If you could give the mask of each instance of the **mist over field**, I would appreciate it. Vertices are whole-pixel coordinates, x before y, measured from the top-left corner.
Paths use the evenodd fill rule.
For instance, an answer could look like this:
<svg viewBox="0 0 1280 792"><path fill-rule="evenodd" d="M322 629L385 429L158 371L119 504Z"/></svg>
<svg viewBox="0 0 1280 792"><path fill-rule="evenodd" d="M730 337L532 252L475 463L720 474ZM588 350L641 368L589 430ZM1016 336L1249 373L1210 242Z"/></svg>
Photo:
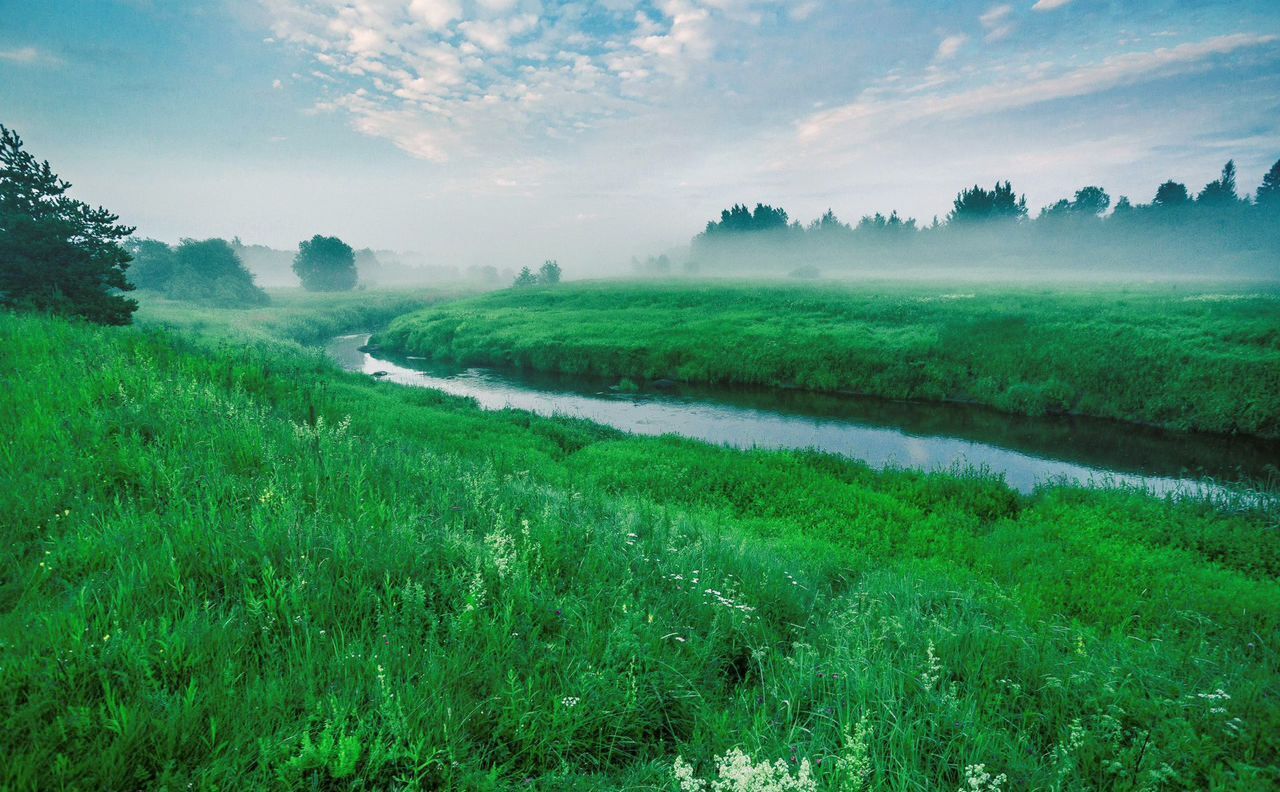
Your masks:
<svg viewBox="0 0 1280 792"><path fill-rule="evenodd" d="M662 790L666 792L1172 792L1280 790L1280 6L1272 0L989 0L940 3L923 0L0 0L0 790Z"/></svg>

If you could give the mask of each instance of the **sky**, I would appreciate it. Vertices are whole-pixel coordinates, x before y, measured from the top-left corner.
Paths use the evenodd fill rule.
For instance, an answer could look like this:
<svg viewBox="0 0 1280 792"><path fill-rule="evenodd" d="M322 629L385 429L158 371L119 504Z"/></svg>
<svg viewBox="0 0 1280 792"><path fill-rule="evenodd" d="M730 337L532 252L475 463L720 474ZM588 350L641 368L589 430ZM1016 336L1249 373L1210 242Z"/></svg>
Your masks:
<svg viewBox="0 0 1280 792"><path fill-rule="evenodd" d="M170 240L224 236L288 249L315 233L337 234L354 246L420 251L436 264L517 267L557 258L569 275L594 273L684 243L733 202L778 204L805 223L829 208L845 220L892 210L927 221L945 214L959 188L1009 179L1034 210L1091 183L1143 203L1170 177L1198 190L1234 157L1242 190L1253 190L1280 153L1280 3L1275 0L1017 0L1011 3L928 0L577 0L0 0L0 122L20 132L29 150L74 184L73 196L116 212L140 234Z"/></svg>

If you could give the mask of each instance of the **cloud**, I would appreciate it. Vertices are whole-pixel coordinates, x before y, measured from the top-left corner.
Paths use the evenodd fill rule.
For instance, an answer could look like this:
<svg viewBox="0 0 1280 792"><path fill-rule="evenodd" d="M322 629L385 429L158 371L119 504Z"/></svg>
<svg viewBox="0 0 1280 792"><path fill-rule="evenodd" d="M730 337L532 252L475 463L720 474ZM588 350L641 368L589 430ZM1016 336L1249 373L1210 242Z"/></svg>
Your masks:
<svg viewBox="0 0 1280 792"><path fill-rule="evenodd" d="M283 88L283 81L277 78L273 80L272 85L272 89L279 90Z"/></svg>
<svg viewBox="0 0 1280 792"><path fill-rule="evenodd" d="M310 54L316 66L312 73L329 87L322 88L316 110L345 112L358 132L387 139L412 156L435 162L480 155L482 148L516 152L532 141L567 141L605 121L667 101L671 87L699 78L701 65L711 61L722 42L733 40L735 30L760 24L768 7L779 15L795 8L784 0L659 0L643 11L626 2L544 4L538 0L323 0L264 0L272 37Z"/></svg>
<svg viewBox="0 0 1280 792"><path fill-rule="evenodd" d="M58 58L44 52L32 45L19 48L0 50L0 61L21 64L30 64L43 63L56 64L62 61Z"/></svg>
<svg viewBox="0 0 1280 792"><path fill-rule="evenodd" d="M1055 10L1066 6L1073 0L1038 0L1032 7L1033 11L1045 12Z"/></svg>
<svg viewBox="0 0 1280 792"><path fill-rule="evenodd" d="M935 59L939 61L944 61L953 58L968 40L968 36L964 34L956 34L945 37L940 43L935 54Z"/></svg>
<svg viewBox="0 0 1280 792"><path fill-rule="evenodd" d="M1276 35L1234 34L1144 52L1113 55L1094 64L1047 74L1038 66L1018 79L1005 77L988 83L947 93L934 91L916 92L905 89L893 94L882 89L868 90L858 101L807 116L797 124L799 140L811 142L838 134L844 141L922 119L963 117L999 112L1070 97L1084 96L1205 68L1209 59L1243 50L1270 47L1280 40Z"/></svg>
<svg viewBox="0 0 1280 792"><path fill-rule="evenodd" d="M991 7L978 18L986 33L983 39L989 42L999 41L1007 37L1015 30L1010 18L1013 11L1012 5L1004 4Z"/></svg>

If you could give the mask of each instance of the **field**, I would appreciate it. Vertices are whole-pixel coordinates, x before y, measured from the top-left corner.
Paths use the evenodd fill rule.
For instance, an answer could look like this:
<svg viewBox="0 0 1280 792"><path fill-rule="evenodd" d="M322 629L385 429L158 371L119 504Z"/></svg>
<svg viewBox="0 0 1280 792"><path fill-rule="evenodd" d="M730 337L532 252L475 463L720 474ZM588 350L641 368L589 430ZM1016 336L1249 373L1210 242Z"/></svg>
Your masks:
<svg viewBox="0 0 1280 792"><path fill-rule="evenodd" d="M1280 294L1274 287L1205 291L1167 285L1108 289L1007 287L969 283L951 289L883 283L862 286L732 285L725 283L630 285L605 282L498 292L433 308L398 320L376 339L388 349L463 363L637 380L663 378L694 382L748 384L858 393L900 399L971 402L1018 414L1073 413L1188 430L1280 437Z"/></svg>
<svg viewBox="0 0 1280 792"><path fill-rule="evenodd" d="M710 777L718 756L811 774L815 789L951 790L1004 775L1003 789L1268 789L1280 784L1280 550L1276 514L1229 502L1164 502L1136 492L1045 488L1025 497L977 473L876 472L854 462L804 453L739 452L671 438L636 438L584 423L478 410L471 402L346 375L300 343L359 328L401 306L310 299L284 315L145 305L140 327L107 329L56 319L0 313L0 518L6 551L0 558L0 788L677 789L676 766ZM964 312L981 308L970 329L1015 345L1021 336L1048 337L1043 299L999 311L993 298L953 301L833 297L808 290L695 289L582 287L485 297L413 317L384 337L417 349L452 328L451 354L557 369L578 354L599 372L763 381L859 389L906 387L895 354L963 336ZM1188 302L1177 320L1157 321L1151 295L1105 301L1079 331L1080 344L1124 343L1127 355L1171 332L1184 341L1200 390L1174 372L1171 385L1201 423L1275 434L1274 301ZM1077 408L1136 410L1141 378L1122 377L1083 391ZM652 358L635 351L665 323L697 313L709 295L732 295L737 312L671 326ZM956 359L930 356L910 395L948 396ZM836 380L806 383L802 370L854 359L853 350L875 350L882 367L835 366ZM815 345L817 318L848 309L849 327ZM711 369L708 355L747 340L740 368ZM1084 375L1046 350L1025 386L1047 373ZM619 342L598 334L612 321L629 330ZM1008 355L982 362L998 382ZM576 336L554 329L595 314ZM766 319L783 301L798 319ZM1159 422L1163 407L1135 416Z"/></svg>

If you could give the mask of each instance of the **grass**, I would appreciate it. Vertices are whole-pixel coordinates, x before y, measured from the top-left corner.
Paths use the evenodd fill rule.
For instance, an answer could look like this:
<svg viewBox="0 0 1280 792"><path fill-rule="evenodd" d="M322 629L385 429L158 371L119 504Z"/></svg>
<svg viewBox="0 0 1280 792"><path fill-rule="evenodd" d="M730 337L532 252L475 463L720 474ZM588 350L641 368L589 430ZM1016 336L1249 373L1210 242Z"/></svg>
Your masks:
<svg viewBox="0 0 1280 792"><path fill-rule="evenodd" d="M851 461L805 453L731 451L673 438L635 438L583 422L480 410L469 401L351 376L273 333L334 326L320 308L285 322L219 313L200 332L159 326L105 329L48 318L0 314L0 523L6 552L0 558L0 788L561 789L674 789L677 756L702 777L734 750L797 770L807 760L818 789L956 790L980 763L1012 789L1265 789L1280 783L1280 588L1276 514L1154 499L1139 492L1047 488L1025 497L978 473L877 472Z"/></svg>
<svg viewBox="0 0 1280 792"><path fill-rule="evenodd" d="M293 289L267 289L271 304L253 309L218 308L167 299L152 292L138 292L139 308L134 320L140 325L180 330L226 340L285 341L308 345L320 343L339 333L381 328L395 317L475 291L461 286L446 286L439 288L408 290L371 290L319 293Z"/></svg>
<svg viewBox="0 0 1280 792"><path fill-rule="evenodd" d="M1044 289L968 284L951 294L924 286L737 285L712 283L663 285L606 283L572 284L552 289L512 289L435 307L399 319L376 339L388 349L467 364L520 368L608 378L671 379L703 383L748 384L860 393L899 399L973 402L1020 414L1074 413L1188 430L1280 437L1280 294L1273 287L1224 293L1150 286L1121 290Z"/></svg>

